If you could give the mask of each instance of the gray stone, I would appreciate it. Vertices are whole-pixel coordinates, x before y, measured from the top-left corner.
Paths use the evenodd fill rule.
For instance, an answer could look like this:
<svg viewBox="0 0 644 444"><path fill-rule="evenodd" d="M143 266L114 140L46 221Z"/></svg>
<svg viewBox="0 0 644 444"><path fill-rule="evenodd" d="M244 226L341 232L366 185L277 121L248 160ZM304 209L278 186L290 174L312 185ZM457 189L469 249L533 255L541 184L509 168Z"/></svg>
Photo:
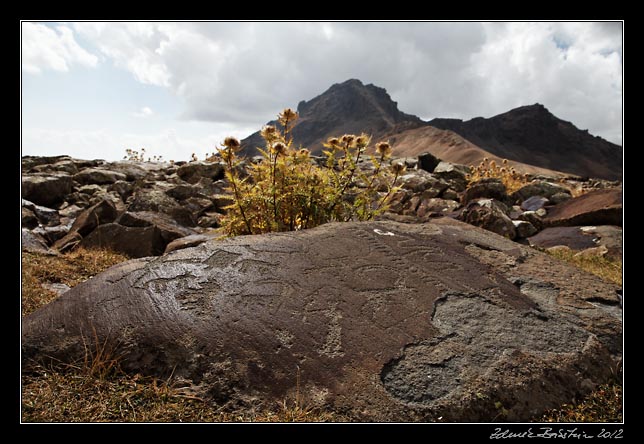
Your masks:
<svg viewBox="0 0 644 444"><path fill-rule="evenodd" d="M111 184L121 180L121 181L126 180L126 175L118 172L97 168L86 168L73 176L73 179L80 184Z"/></svg>
<svg viewBox="0 0 644 444"><path fill-rule="evenodd" d="M116 192L119 196L124 203L127 199L127 198L131 196L134 190L134 186L130 183L126 181L119 180L108 186L108 191Z"/></svg>
<svg viewBox="0 0 644 444"><path fill-rule="evenodd" d="M85 210L76 218L69 231L66 235L54 243L53 248L61 252L69 250L73 248L79 243L79 239L87 235L100 225L114 221L118 215L116 208L112 202L108 200L104 200Z"/></svg>
<svg viewBox="0 0 644 444"><path fill-rule="evenodd" d="M512 220L508 217L509 209L505 205L500 202L493 199L480 199L471 202L464 208L458 219L470 224L493 232L510 239L516 238L516 229Z"/></svg>
<svg viewBox="0 0 644 444"><path fill-rule="evenodd" d="M64 363L84 358L83 338L94 333L97 343L116 348L123 370L164 378L178 378L195 393L223 411L249 407L260 409L297 398L305 405L342 412L355 421L387 421L524 422L587 392L609 378L623 347L618 287L539 252L490 233L444 217L421 225L384 222L327 224L311 230L258 236L242 236L175 251L160 258L126 261L73 288L51 303L22 319L22 368L56 359Z"/></svg>
<svg viewBox="0 0 644 444"><path fill-rule="evenodd" d="M398 179L401 187L414 192L422 192L426 190L433 189L435 190L435 194L433 197L437 196L448 187L447 183L434 177L429 173L423 170L415 170L409 172Z"/></svg>
<svg viewBox="0 0 644 444"><path fill-rule="evenodd" d="M42 174L22 175L22 198L26 199L38 205L51 206L58 204L64 200L67 195L71 193L72 189L72 179L69 175L62 173Z"/></svg>
<svg viewBox="0 0 644 444"><path fill-rule="evenodd" d="M556 205L571 199L572 195L568 193L557 193L550 196L549 200L551 204Z"/></svg>
<svg viewBox="0 0 644 444"><path fill-rule="evenodd" d="M451 188L458 192L464 191L467 184L466 176L470 173L470 167L463 165L454 164L442 161L436 166L433 172L434 176L443 180L449 183Z"/></svg>
<svg viewBox="0 0 644 444"><path fill-rule="evenodd" d="M166 244L178 238L190 235L195 233L195 231L180 225L170 216L162 213L148 212L145 211L141 212L125 212L118 218L118 223L124 226L133 227L144 227L155 226L159 231L164 241L164 250Z"/></svg>
<svg viewBox="0 0 644 444"><path fill-rule="evenodd" d="M42 254L53 255L57 254L47 246L46 240L40 235L34 233L26 228L21 228L21 251Z"/></svg>
<svg viewBox="0 0 644 444"><path fill-rule="evenodd" d="M542 208L549 202L548 198L540 196L532 196L521 203L520 208L525 211L536 211Z"/></svg>
<svg viewBox="0 0 644 444"><path fill-rule="evenodd" d="M198 183L200 179L205 177L214 181L224 178L224 165L220 163L202 162L190 162L180 166L177 170L177 175L183 180L192 184Z"/></svg>
<svg viewBox="0 0 644 444"><path fill-rule="evenodd" d="M527 221L533 225L537 230L541 230L543 227L543 220L541 216L534 211L526 211L521 214L518 217L519 220Z"/></svg>
<svg viewBox="0 0 644 444"><path fill-rule="evenodd" d="M548 226L612 225L618 226L622 225L622 189L602 189L593 191L554 206L549 209L547 217L544 218L544 224Z"/></svg>
<svg viewBox="0 0 644 444"><path fill-rule="evenodd" d="M448 200L439 198L429 198L421 201L416 211L417 217L424 218L430 216L434 217L439 216L443 216L456 210L460 207L459 203L452 200Z"/></svg>
<svg viewBox="0 0 644 444"><path fill-rule="evenodd" d="M97 193L104 192L106 191L100 186L95 184L90 184L88 185L84 185L78 188L78 192L81 193L91 196Z"/></svg>
<svg viewBox="0 0 644 444"><path fill-rule="evenodd" d="M194 234L174 240L167 245L165 250L165 254L178 250L197 246L205 242L221 237L221 235L215 234Z"/></svg>
<svg viewBox="0 0 644 444"><path fill-rule="evenodd" d="M511 197L512 197L516 203L522 202L531 197L538 196L549 198L554 195L561 193L570 195L571 193L567 187L554 183L541 180L534 180L513 193Z"/></svg>
<svg viewBox="0 0 644 444"><path fill-rule="evenodd" d="M21 227L23 228L32 229L38 226L39 222L33 211L23 206L21 209Z"/></svg>
<svg viewBox="0 0 644 444"><path fill-rule="evenodd" d="M516 234L517 238L527 238L535 234L539 231L529 222L521 220L513 221L516 230Z"/></svg>
<svg viewBox="0 0 644 444"><path fill-rule="evenodd" d="M161 255L165 249L166 243L160 231L156 226L138 227L128 227L113 223L110 223L99 226L87 236L83 238L79 245L86 248L91 248L108 249L125 255L132 258L136 258Z"/></svg>
<svg viewBox="0 0 644 444"><path fill-rule="evenodd" d="M501 181L500 179L492 178L485 178L469 184L467 188L463 193L461 201L464 205L475 199L484 198L495 199L501 202L505 202L508 198L506 187Z"/></svg>

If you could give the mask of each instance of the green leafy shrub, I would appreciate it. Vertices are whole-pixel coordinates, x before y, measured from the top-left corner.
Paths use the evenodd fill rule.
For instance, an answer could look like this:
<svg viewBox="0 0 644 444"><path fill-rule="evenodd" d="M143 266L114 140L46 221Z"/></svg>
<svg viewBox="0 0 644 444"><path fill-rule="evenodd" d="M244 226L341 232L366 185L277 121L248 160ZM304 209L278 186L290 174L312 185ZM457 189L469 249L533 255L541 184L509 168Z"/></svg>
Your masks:
<svg viewBox="0 0 644 444"><path fill-rule="evenodd" d="M395 190L396 181L405 168L402 164L386 165L392 151L389 143L383 142L376 145L374 154L366 155L371 138L366 135L347 135L337 138L330 138L325 145L324 160L320 166L306 148L294 148L291 131L298 115L290 109L286 109L277 116L281 129L270 124L262 128L261 134L265 142L265 148L259 148L262 158L261 162L251 163L237 155L241 148L239 140L231 137L226 138L219 153L225 164L228 187L233 203L226 208L227 214L222 221L222 229L227 235L255 234L311 228L330 221L369 220L386 209L388 200ZM359 164L366 158L370 164L370 168L360 168Z"/></svg>

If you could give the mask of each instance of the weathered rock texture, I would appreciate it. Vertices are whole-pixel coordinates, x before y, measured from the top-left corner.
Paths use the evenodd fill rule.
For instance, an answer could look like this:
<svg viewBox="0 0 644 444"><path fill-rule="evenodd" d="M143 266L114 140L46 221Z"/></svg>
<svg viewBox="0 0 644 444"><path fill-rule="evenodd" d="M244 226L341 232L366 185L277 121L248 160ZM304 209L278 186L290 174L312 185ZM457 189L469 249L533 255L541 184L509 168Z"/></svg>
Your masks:
<svg viewBox="0 0 644 444"><path fill-rule="evenodd" d="M51 357L67 361L84 357L83 341L106 341L122 355L124 369L165 377L172 374L198 393L229 409L266 405L300 394L303 403L328 407L359 420L392 421L423 420L465 421L524 420L586 392L610 375L614 357L621 354L621 316L617 288L536 251L486 231L446 218L418 226L389 222L330 224L302 232L239 237L172 252L162 257L133 260L116 266L81 284L23 320L23 357L25 365Z"/></svg>

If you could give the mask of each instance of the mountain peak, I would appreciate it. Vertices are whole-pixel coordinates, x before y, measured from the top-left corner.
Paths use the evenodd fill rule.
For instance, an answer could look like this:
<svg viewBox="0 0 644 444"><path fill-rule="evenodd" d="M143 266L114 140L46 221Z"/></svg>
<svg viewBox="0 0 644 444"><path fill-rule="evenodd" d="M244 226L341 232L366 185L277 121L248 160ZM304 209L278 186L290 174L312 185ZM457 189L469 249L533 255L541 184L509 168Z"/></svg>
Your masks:
<svg viewBox="0 0 644 444"><path fill-rule="evenodd" d="M323 141L332 136L339 136L346 133L367 133L375 140L402 128L406 129L425 125L418 117L401 112L385 89L371 84L366 85L358 79L350 79L340 83L336 83L323 93L307 101L301 101L297 108L300 117L293 129L294 143L307 147L314 153L321 151ZM263 141L257 132L241 142L247 152L252 152L252 148L263 145Z"/></svg>

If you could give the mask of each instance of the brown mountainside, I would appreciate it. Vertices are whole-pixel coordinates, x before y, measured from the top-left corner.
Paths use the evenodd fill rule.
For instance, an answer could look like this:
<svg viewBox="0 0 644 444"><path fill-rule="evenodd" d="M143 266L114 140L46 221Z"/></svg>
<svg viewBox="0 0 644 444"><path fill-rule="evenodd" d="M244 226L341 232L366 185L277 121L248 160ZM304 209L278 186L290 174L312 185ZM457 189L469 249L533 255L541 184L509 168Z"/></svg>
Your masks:
<svg viewBox="0 0 644 444"><path fill-rule="evenodd" d="M297 109L300 117L293 129L294 143L308 148L315 154L319 154L326 139L348 133L357 134L363 132L372 135L372 141L388 140L393 143L397 157L414 156L424 152L430 152L445 161L469 165L478 163L485 157L498 160L507 159L521 172L550 174L554 172L621 181L622 171L622 148L556 117L540 104L521 107L488 119L479 117L467 121L439 118L426 122L417 117L400 111L385 89L370 84L365 86L360 80L352 79L332 86L325 92L309 101L300 102ZM255 148L265 146L257 131L241 142L247 155L257 155Z"/></svg>

